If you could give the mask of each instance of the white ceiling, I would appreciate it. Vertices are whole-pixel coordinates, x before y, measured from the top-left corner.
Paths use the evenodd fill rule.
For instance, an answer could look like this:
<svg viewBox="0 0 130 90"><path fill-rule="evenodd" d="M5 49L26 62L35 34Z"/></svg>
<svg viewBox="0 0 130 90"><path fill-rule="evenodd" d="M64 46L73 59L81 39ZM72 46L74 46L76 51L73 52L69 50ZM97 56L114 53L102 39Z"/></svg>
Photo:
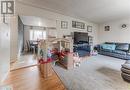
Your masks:
<svg viewBox="0 0 130 90"><path fill-rule="evenodd" d="M45 8L52 11L57 12L62 14L81 18L85 20L89 20L94 22L97 23L101 23L109 21L123 18L130 17L130 0L19 0L19 1L33 5L37 6L38 7Z"/></svg>

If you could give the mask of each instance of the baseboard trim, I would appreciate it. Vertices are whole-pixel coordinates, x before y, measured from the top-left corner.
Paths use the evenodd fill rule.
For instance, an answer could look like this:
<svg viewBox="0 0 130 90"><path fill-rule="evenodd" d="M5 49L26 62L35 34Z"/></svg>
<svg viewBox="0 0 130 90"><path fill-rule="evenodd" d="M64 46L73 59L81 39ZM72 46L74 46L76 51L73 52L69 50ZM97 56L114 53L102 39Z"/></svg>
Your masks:
<svg viewBox="0 0 130 90"><path fill-rule="evenodd" d="M16 69L12 69L11 71L15 71L21 69L27 68L31 67L38 66L38 64L34 64L36 65L33 65L22 67Z"/></svg>
<svg viewBox="0 0 130 90"><path fill-rule="evenodd" d="M5 75L0 82L0 85L5 81L10 71L9 69L8 71Z"/></svg>
<svg viewBox="0 0 130 90"><path fill-rule="evenodd" d="M18 59L18 57L15 57L15 59L11 59L10 57L10 64L15 63Z"/></svg>

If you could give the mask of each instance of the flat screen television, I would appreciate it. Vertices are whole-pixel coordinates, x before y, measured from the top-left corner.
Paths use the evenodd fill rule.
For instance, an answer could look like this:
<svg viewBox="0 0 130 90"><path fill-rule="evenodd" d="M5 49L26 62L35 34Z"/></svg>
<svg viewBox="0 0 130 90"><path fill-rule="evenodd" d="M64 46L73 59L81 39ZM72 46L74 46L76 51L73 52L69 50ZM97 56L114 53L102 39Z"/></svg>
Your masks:
<svg viewBox="0 0 130 90"><path fill-rule="evenodd" d="M88 33L82 32L74 32L74 44L79 44L88 43Z"/></svg>

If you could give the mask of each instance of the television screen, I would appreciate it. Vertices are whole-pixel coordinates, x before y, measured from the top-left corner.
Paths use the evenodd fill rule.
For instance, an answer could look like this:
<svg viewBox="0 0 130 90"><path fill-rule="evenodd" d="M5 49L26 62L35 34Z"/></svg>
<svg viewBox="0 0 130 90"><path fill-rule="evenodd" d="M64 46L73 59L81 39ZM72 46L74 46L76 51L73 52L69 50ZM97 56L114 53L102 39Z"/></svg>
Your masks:
<svg viewBox="0 0 130 90"><path fill-rule="evenodd" d="M79 44L88 43L88 33L82 32L74 32L74 44Z"/></svg>

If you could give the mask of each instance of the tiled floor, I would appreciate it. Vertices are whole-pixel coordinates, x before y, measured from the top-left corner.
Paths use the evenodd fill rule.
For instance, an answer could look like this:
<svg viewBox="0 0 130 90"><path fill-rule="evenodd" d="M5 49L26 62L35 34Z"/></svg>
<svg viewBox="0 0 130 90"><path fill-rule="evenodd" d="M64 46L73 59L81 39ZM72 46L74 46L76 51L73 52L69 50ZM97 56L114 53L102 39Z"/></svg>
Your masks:
<svg viewBox="0 0 130 90"><path fill-rule="evenodd" d="M11 70L15 70L21 68L32 66L37 65L37 60L35 55L31 54L28 54L24 55L20 56L20 57L16 62L11 64Z"/></svg>

